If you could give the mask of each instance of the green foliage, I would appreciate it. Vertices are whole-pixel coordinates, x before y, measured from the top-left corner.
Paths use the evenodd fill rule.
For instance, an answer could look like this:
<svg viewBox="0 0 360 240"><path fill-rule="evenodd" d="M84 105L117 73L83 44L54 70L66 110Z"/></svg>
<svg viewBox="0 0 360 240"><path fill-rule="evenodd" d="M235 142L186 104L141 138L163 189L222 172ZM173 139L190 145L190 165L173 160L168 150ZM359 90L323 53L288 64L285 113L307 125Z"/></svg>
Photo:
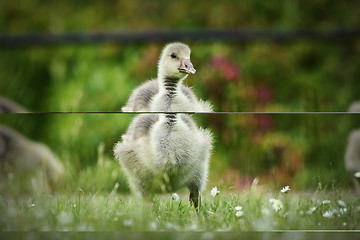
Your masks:
<svg viewBox="0 0 360 240"><path fill-rule="evenodd" d="M356 11L360 6L358 1L342 1L320 0L315 2L310 0L298 1L278 1L274 0L264 2L259 0L251 1L241 1L229 0L224 2L212 0L208 1L202 0L195 1L186 0L171 2L165 0L145 2L140 0L130 1L123 0L115 1L94 1L90 3L86 1L50 1L30 0L20 4L15 1L1 1L0 28L2 32L6 31L15 33L29 31L48 31L52 32L81 31L92 29L144 29L159 28L208 28L269 27L288 28L297 27L301 28L312 27L336 27L340 26L351 27L359 27L359 19Z"/></svg>

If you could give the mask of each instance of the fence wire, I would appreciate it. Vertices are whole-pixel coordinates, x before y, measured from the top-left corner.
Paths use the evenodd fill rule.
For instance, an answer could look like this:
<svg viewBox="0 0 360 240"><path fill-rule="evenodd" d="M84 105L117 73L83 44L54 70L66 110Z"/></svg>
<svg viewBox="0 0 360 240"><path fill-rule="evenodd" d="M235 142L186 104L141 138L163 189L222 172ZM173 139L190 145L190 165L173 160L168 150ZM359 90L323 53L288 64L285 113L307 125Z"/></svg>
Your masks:
<svg viewBox="0 0 360 240"><path fill-rule="evenodd" d="M259 30L253 29L202 29L198 30L133 30L129 30L102 32L85 32L63 33L30 33L10 35L6 34L0 34L0 47L7 47L53 45L78 44L113 43L161 42L180 41L217 41L240 42L254 42L258 41L279 42L310 41L317 41L343 43L360 39L360 29L337 29L333 30L305 29L286 30L268 29Z"/></svg>

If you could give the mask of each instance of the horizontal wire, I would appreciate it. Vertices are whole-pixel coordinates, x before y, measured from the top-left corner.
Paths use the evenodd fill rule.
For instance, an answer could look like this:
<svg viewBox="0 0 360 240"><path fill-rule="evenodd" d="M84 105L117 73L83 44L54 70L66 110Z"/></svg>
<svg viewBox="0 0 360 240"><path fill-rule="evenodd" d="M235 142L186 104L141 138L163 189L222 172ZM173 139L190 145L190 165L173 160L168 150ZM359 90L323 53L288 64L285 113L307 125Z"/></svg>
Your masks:
<svg viewBox="0 0 360 240"><path fill-rule="evenodd" d="M57 33L41 32L32 32L20 34L16 34L0 33L0 47L15 47L55 45L78 44L111 43L127 43L150 42L188 41L202 41L251 42L257 41L278 42L289 42L306 40L309 41L335 42L346 42L355 40L360 38L360 29L346 29L344 28L332 29L260 29L242 28L244 29L161 29L139 30L127 30L80 32Z"/></svg>
<svg viewBox="0 0 360 240"><path fill-rule="evenodd" d="M296 115L305 114L310 115L308 114L316 115L314 114L321 115L326 115L335 114L340 115L355 114L359 114L360 116L360 112L338 112L340 111L334 112L329 111L325 112L324 111L320 112L318 111L308 112L131 112L109 111L75 111L71 112L63 111L51 111L47 112L33 112L5 113L0 113L0 117L3 114L22 114L26 115L37 114L170 114L168 113L175 114L200 114L223 115L229 115L233 114L240 115L252 115L267 114L272 115L270 114L277 115Z"/></svg>

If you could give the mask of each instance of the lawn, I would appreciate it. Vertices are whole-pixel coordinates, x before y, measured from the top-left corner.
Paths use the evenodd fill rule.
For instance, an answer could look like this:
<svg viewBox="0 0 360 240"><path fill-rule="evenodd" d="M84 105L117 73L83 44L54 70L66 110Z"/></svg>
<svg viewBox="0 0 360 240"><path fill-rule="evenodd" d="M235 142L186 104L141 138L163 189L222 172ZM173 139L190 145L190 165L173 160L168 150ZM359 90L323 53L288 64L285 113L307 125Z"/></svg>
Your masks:
<svg viewBox="0 0 360 240"><path fill-rule="evenodd" d="M219 188L219 193L216 195L208 189L203 193L201 209L197 212L189 205L187 192L180 192L177 198L170 194L156 195L149 199L138 199L131 195L124 195L116 192L116 186L110 194L97 194L87 193L80 189L73 194L45 195L24 198L0 199L0 228L4 231L129 231L257 231L320 230L355 230L360 228L360 199L349 192L338 190L317 190L313 192L297 192L292 189L285 194L280 191L267 191L264 186L254 184L247 189L240 191Z"/></svg>

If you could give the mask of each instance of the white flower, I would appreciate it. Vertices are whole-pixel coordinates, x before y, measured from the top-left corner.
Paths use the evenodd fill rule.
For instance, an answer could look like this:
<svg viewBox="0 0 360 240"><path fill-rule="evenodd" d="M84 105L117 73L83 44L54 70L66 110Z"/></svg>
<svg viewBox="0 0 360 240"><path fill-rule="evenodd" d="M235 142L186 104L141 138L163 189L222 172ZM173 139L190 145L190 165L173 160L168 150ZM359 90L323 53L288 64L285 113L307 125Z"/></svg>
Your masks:
<svg viewBox="0 0 360 240"><path fill-rule="evenodd" d="M344 221L342 225L344 226L342 227L345 227L347 226L347 223L345 222Z"/></svg>
<svg viewBox="0 0 360 240"><path fill-rule="evenodd" d="M333 213L331 211L327 211L325 212L324 212L322 216L326 218L333 218Z"/></svg>
<svg viewBox="0 0 360 240"><path fill-rule="evenodd" d="M236 206L234 209L237 211L241 211L242 209L242 207L240 206Z"/></svg>
<svg viewBox="0 0 360 240"><path fill-rule="evenodd" d="M342 200L338 200L338 205L343 208L346 208L347 207L346 203Z"/></svg>
<svg viewBox="0 0 360 240"><path fill-rule="evenodd" d="M123 221L123 225L126 226L132 226L134 223L132 219L127 219Z"/></svg>
<svg viewBox="0 0 360 240"><path fill-rule="evenodd" d="M289 186L284 186L286 187L283 187L281 191L282 193L286 193L290 191L291 190Z"/></svg>
<svg viewBox="0 0 360 240"><path fill-rule="evenodd" d="M253 183L252 181L252 186L255 186L253 187L257 186L257 185L259 181L259 179L258 178L254 178Z"/></svg>
<svg viewBox="0 0 360 240"><path fill-rule="evenodd" d="M119 187L120 185L117 181L114 186L114 190L117 190Z"/></svg>
<svg viewBox="0 0 360 240"><path fill-rule="evenodd" d="M354 177L359 178L360 178L360 171L359 171L355 173L354 172Z"/></svg>
<svg viewBox="0 0 360 240"><path fill-rule="evenodd" d="M177 193L173 193L172 196L172 200L173 200L177 202L179 201L179 195Z"/></svg>
<svg viewBox="0 0 360 240"><path fill-rule="evenodd" d="M264 207L261 211L262 215L264 216L268 216L270 213L269 209L265 208Z"/></svg>
<svg viewBox="0 0 360 240"><path fill-rule="evenodd" d="M322 204L330 204L332 202L329 200L324 200L323 199Z"/></svg>
<svg viewBox="0 0 360 240"><path fill-rule="evenodd" d="M31 204L29 204L28 207L30 208L35 207L35 204L33 203Z"/></svg>
<svg viewBox="0 0 360 240"><path fill-rule="evenodd" d="M313 213L316 209L315 205L314 207L312 207L306 212L308 215L312 215Z"/></svg>
<svg viewBox="0 0 360 240"><path fill-rule="evenodd" d="M276 199L272 198L271 199L270 197L269 202L273 204Z"/></svg>
<svg viewBox="0 0 360 240"><path fill-rule="evenodd" d="M235 212L235 216L240 217L244 215L244 212L242 210L242 206L236 206L235 208L236 214Z"/></svg>
<svg viewBox="0 0 360 240"><path fill-rule="evenodd" d="M236 214L237 217L240 217L244 215L244 212L240 210L241 211L237 211Z"/></svg>
<svg viewBox="0 0 360 240"><path fill-rule="evenodd" d="M347 208L340 208L340 213L343 215L347 213Z"/></svg>
<svg viewBox="0 0 360 240"><path fill-rule="evenodd" d="M272 199L272 206L275 211L278 211L283 208L283 203L280 201L282 200Z"/></svg>
<svg viewBox="0 0 360 240"><path fill-rule="evenodd" d="M214 187L213 187L211 191L211 195L214 197L221 192L219 191L218 190L216 186Z"/></svg>

